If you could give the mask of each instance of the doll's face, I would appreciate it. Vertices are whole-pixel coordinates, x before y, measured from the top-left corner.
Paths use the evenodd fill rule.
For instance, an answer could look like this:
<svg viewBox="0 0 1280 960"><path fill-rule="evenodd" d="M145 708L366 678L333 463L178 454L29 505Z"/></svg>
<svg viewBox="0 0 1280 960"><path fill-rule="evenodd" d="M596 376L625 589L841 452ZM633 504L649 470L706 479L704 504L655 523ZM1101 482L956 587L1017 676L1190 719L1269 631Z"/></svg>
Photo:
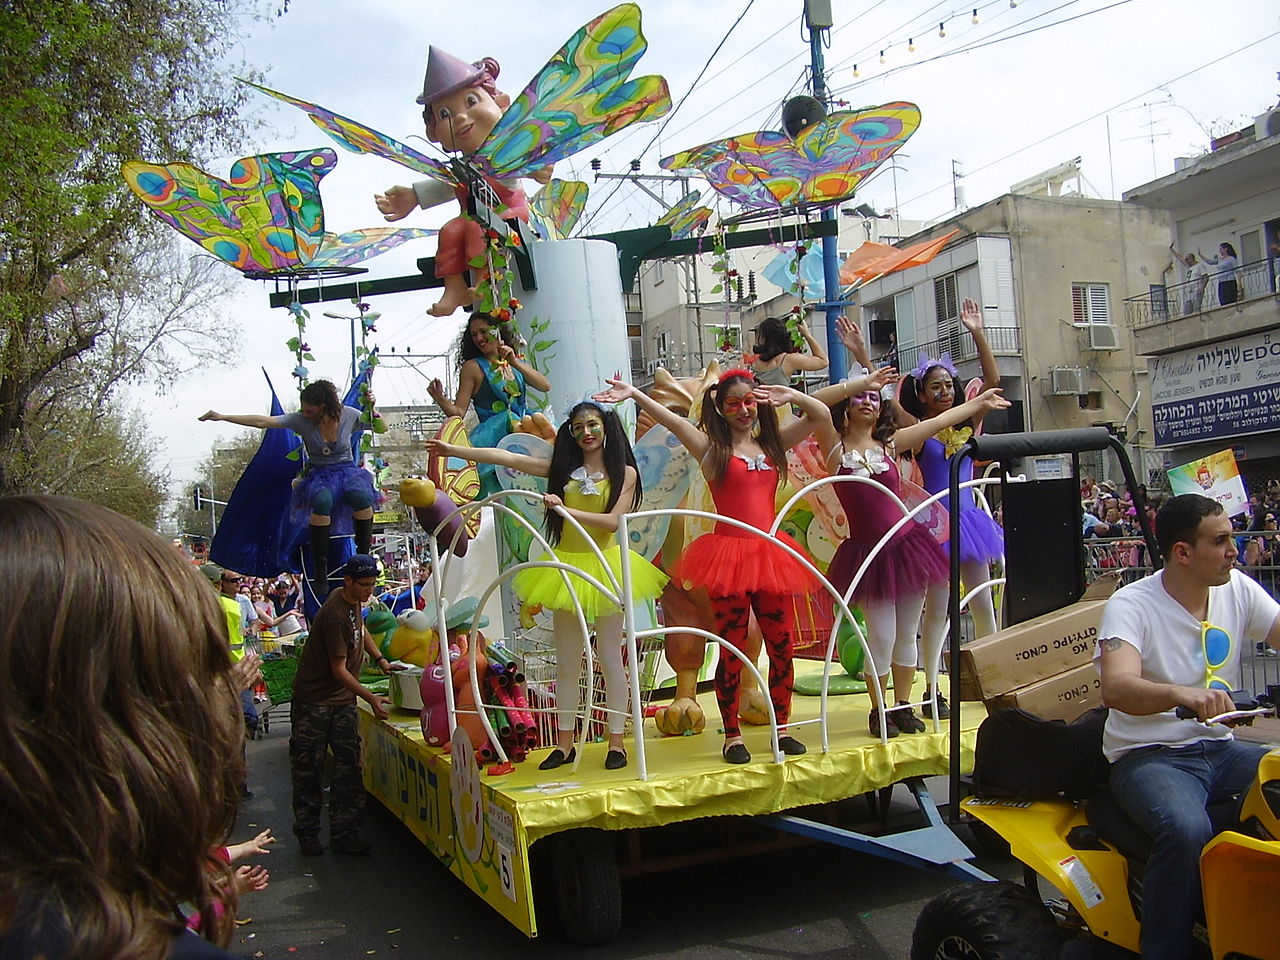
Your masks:
<svg viewBox="0 0 1280 960"><path fill-rule="evenodd" d="M473 154L483 143L503 114L503 110L490 94L481 87L477 86L457 91L432 102L430 107L435 119L434 140L446 150L460 152L465 155Z"/></svg>

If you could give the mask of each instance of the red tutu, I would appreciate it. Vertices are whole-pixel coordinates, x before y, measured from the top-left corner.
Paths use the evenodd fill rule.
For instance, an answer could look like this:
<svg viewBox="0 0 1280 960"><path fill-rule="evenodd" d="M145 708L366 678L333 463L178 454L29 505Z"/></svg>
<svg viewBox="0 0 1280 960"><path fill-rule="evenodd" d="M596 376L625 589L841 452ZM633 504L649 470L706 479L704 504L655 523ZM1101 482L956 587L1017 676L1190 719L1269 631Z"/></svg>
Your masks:
<svg viewBox="0 0 1280 960"><path fill-rule="evenodd" d="M930 533L918 523L908 522L875 556L853 593L853 599L858 602L894 602L905 596L923 594L931 585L948 582L949 564L946 554ZM843 594L875 544L849 539L840 544L828 568L828 579Z"/></svg>
<svg viewBox="0 0 1280 960"><path fill-rule="evenodd" d="M711 532L700 536L688 547L675 566L674 579L686 587L705 587L711 597L733 596L751 592L760 592L790 595L808 594L819 588L811 572L790 555L763 536L744 533ZM776 538L806 556L804 550L787 534L779 532Z"/></svg>

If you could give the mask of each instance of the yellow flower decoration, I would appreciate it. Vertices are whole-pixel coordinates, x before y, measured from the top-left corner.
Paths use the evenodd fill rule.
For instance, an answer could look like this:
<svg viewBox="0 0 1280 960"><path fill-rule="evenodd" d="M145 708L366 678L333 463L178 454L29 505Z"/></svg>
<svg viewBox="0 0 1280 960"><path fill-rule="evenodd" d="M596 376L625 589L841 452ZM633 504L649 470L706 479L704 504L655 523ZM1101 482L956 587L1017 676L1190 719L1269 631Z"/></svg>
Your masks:
<svg viewBox="0 0 1280 960"><path fill-rule="evenodd" d="M947 428L940 431L935 436L943 443L947 458L951 457L970 440L974 431L968 427L962 428Z"/></svg>

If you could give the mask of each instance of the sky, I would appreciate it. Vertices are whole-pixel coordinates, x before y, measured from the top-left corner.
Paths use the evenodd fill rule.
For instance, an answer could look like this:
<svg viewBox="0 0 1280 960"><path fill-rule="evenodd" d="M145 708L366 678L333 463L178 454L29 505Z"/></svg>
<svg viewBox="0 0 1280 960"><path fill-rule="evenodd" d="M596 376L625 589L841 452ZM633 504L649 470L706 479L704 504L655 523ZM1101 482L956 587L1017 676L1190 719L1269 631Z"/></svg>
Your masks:
<svg viewBox="0 0 1280 960"><path fill-rule="evenodd" d="M1243 127L1280 97L1280 8L1271 0L1234 0L1219 7L1189 0L987 0L976 7L917 0L831 0L834 27L824 54L831 95L852 108L908 99L922 109L921 128L896 156L896 171L883 171L860 189L858 201L920 221L942 219L954 213L953 168L960 165L965 203L971 208L1006 193L1013 183L1080 156L1086 195L1118 199L1124 191L1173 171L1174 157L1204 153L1210 134ZM266 75L266 85L355 118L427 152L418 104L429 44L471 61L489 55L500 62L499 88L515 94L577 28L608 8L605 0L493 0L483 5L452 0L368 0L358 5L330 0L293 0L285 17L252 24L236 55ZM661 213L658 204L628 182L591 180L590 159L599 158L605 172L623 172L638 158L642 173L659 174L658 159L722 136L778 127L780 104L806 86L810 52L799 0L640 0L648 47L635 72L662 74L677 106L666 119L634 127L556 166L557 177L591 182L590 232L647 226ZM294 359L284 344L294 332L287 311L268 307L268 286L240 278L222 319L239 329L238 348L222 367L205 369L176 383L143 386L130 396L147 418L160 468L169 470L176 494L217 442L241 431L225 423L196 423L207 408L230 414L268 411L264 368L291 409ZM370 302L382 315L370 342L383 352L375 386L379 406L426 402L426 377L445 375L443 360L391 361L389 352L444 353L457 341L464 314L438 320L425 314L437 291L378 297ZM382 225L371 195L416 176L392 162L339 151L339 165L321 184L328 230ZM307 336L316 358L310 373L344 383L349 371L349 324L320 316L324 310L350 315L355 309L342 302L313 306ZM264 97L253 106L264 127L249 153L333 145L296 109ZM435 254L429 238L367 262L369 279L416 273L416 258ZM437 227L456 213L453 205L411 214L401 226ZM235 156L209 163L208 172L225 177Z"/></svg>

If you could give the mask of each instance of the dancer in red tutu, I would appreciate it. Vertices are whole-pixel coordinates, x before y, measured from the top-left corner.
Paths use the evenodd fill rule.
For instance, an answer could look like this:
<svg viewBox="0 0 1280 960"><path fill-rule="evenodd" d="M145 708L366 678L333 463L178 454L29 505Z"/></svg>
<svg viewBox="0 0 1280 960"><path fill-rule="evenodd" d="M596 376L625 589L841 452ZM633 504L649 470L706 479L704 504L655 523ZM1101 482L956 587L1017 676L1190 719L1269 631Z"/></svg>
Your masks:
<svg viewBox="0 0 1280 960"><path fill-rule="evenodd" d="M891 671L897 703L887 714L884 735L892 738L900 732L921 732L926 728L909 705L916 666L916 636L925 599L946 605L949 570L947 556L926 528L912 521L898 529L882 547L879 542L903 516L896 456L900 452L917 452L922 444L938 432L968 418L1010 405L994 388L974 400L908 427L897 429L893 402L881 397L879 387L892 377L883 369L870 376L821 389L814 397L832 406L832 423L817 430L822 451L838 474L870 478L877 483L837 483L836 492L848 518L850 535L838 548L828 570L829 580L845 594L865 561L876 551L852 595L865 616L868 643L878 676L866 678L873 705L868 725L872 736L882 736L878 709ZM926 654L925 664L937 664L937 650Z"/></svg>
<svg viewBox="0 0 1280 960"><path fill-rule="evenodd" d="M777 489L786 477L785 451L831 420L825 404L785 386L760 386L750 370L731 369L705 391L697 426L618 378L607 381L611 389L595 398L610 403L630 398L679 439L700 464L719 513L766 531L773 522ZM792 647L794 628L794 598L818 588L808 570L784 550L755 535L728 524L717 524L715 530L696 539L676 564L673 576L689 585L707 588L718 634L740 651L745 647L750 612L754 609L769 657L768 683L779 729L779 749L792 756L805 753L804 745L784 731L789 719L793 682ZM725 738L722 755L728 763L743 764L751 759L739 730L738 707L742 660L722 647L715 679ZM779 407L789 404L799 405L804 415L780 428L775 416L758 416L758 406ZM803 552L789 536L779 532L778 539Z"/></svg>

